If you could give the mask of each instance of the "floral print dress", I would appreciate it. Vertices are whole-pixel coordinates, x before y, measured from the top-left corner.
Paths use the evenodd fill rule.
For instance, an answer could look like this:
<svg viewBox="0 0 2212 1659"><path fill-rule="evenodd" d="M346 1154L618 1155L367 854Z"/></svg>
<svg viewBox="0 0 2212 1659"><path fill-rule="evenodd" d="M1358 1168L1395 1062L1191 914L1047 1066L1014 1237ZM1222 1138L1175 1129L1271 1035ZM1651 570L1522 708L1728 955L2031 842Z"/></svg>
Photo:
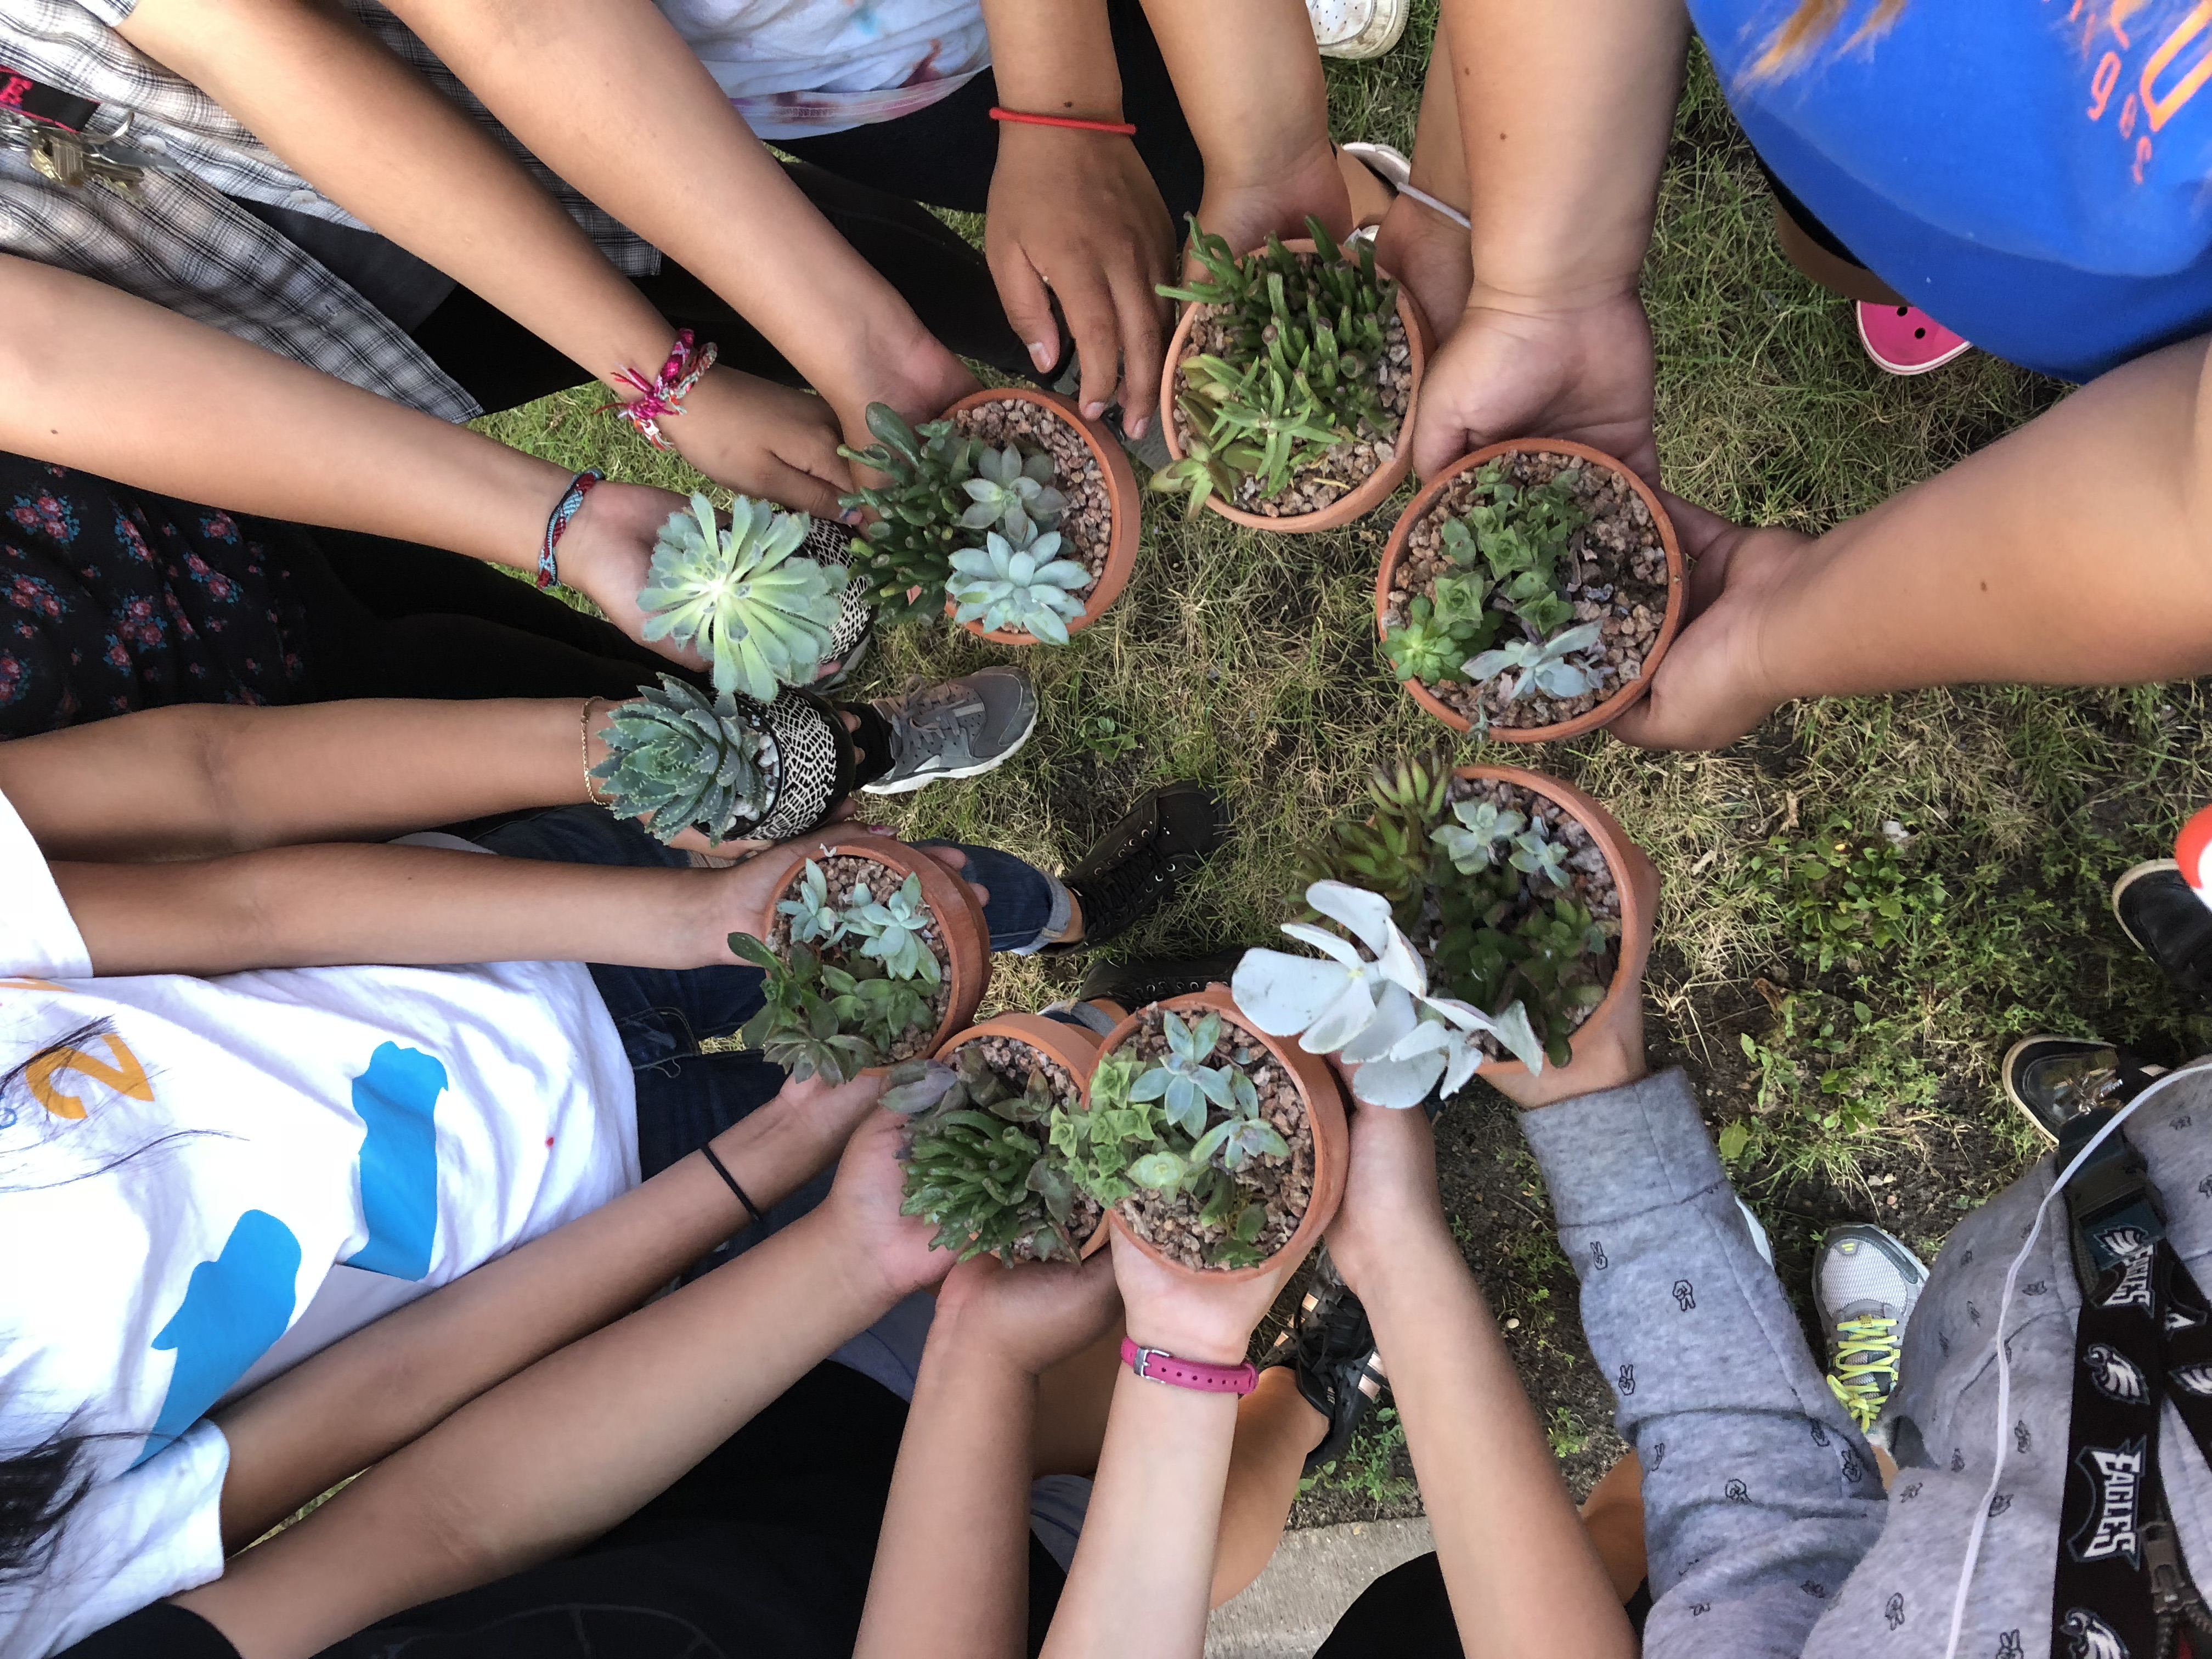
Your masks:
<svg viewBox="0 0 2212 1659"><path fill-rule="evenodd" d="M0 738L16 738L137 709L182 703L285 704L307 696L303 609L279 550L258 536L258 526L225 513L126 488L73 470L0 452Z"/></svg>

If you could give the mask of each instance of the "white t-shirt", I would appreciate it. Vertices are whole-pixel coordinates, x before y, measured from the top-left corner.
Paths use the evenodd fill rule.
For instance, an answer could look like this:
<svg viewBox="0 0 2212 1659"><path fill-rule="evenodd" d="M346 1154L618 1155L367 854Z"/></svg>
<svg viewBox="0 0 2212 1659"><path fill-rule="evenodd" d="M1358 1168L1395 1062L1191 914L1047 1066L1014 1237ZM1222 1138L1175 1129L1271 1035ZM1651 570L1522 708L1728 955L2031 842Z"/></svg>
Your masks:
<svg viewBox="0 0 2212 1659"><path fill-rule="evenodd" d="M514 963L442 969L363 968L94 979L84 943L21 819L0 796L0 1077L46 1051L0 1092L0 1456L22 1454L64 1427L94 1435L79 1468L93 1482L36 1578L0 1589L0 1659L39 1659L162 1596L220 1576L218 1502L228 1448L204 1415L305 1316L323 1342L605 1202L637 1182L634 1082L611 1020L581 965Z"/></svg>
<svg viewBox="0 0 2212 1659"><path fill-rule="evenodd" d="M895 118L927 106L952 92L989 63L989 46L979 0L656 0L661 9L695 51L758 137L767 139L805 137Z"/></svg>

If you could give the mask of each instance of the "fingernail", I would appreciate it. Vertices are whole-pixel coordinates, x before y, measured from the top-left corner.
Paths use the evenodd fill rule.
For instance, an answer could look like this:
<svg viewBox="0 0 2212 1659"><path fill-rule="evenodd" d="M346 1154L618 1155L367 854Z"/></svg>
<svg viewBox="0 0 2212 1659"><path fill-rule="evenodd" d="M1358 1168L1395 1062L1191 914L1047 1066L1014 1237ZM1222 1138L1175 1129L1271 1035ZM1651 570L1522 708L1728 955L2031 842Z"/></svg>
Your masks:
<svg viewBox="0 0 2212 1659"><path fill-rule="evenodd" d="M1094 420L1100 418L1105 411L1106 405L1103 401L1095 400L1083 404L1082 411L1085 418Z"/></svg>
<svg viewBox="0 0 2212 1659"><path fill-rule="evenodd" d="M860 509L855 508L846 511L840 514L840 521L849 526L857 526L861 522L862 515Z"/></svg>
<svg viewBox="0 0 2212 1659"><path fill-rule="evenodd" d="M1052 343L1040 341L1034 341L1028 343L1028 349L1036 368L1041 371L1049 370L1056 360L1056 352Z"/></svg>
<svg viewBox="0 0 2212 1659"><path fill-rule="evenodd" d="M1124 428L1127 435L1133 440L1141 440L1149 428L1149 417L1143 416L1139 416L1125 421Z"/></svg>

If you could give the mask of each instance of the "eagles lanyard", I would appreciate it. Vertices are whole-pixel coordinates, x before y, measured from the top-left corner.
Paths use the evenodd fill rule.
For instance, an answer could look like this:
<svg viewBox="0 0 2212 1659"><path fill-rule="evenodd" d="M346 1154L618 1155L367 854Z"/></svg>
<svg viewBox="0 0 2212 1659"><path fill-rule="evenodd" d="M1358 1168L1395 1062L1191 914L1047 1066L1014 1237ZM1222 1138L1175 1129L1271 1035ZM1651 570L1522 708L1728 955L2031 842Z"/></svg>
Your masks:
<svg viewBox="0 0 2212 1659"><path fill-rule="evenodd" d="M2065 1191L2074 1261L2082 1294L2052 1619L2054 1659L2169 1659L2179 1651L2212 1656L2212 1614L2191 1577L2166 1508L2157 1457L2162 1402L2170 1399L2200 1447L2212 1454L2212 1309L2172 1250L2141 1157L2117 1133L2076 1173ZM2065 1164L2112 1115L2110 1108L2080 1114L2067 1123L2059 1162Z"/></svg>

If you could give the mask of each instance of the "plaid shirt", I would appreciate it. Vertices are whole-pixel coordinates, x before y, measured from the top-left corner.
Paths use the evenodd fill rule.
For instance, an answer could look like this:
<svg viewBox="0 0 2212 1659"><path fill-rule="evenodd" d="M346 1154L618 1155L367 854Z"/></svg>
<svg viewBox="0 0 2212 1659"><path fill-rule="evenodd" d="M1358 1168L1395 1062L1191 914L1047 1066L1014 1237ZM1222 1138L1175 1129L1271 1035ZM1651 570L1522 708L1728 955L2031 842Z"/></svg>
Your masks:
<svg viewBox="0 0 2212 1659"><path fill-rule="evenodd" d="M83 274L395 400L452 421L473 417L481 408L390 319L311 256L225 196L278 206L366 229L310 186L204 93L138 52L113 31L137 0L0 0L0 62L52 87L100 102L94 131L112 131L126 110L133 118L125 150L149 168L131 200L97 187L64 188L37 174L23 155L0 145L0 251ZM347 11L506 146L562 204L619 270L638 276L658 270L658 252L557 179L507 133L438 59L376 0L345 0Z"/></svg>

